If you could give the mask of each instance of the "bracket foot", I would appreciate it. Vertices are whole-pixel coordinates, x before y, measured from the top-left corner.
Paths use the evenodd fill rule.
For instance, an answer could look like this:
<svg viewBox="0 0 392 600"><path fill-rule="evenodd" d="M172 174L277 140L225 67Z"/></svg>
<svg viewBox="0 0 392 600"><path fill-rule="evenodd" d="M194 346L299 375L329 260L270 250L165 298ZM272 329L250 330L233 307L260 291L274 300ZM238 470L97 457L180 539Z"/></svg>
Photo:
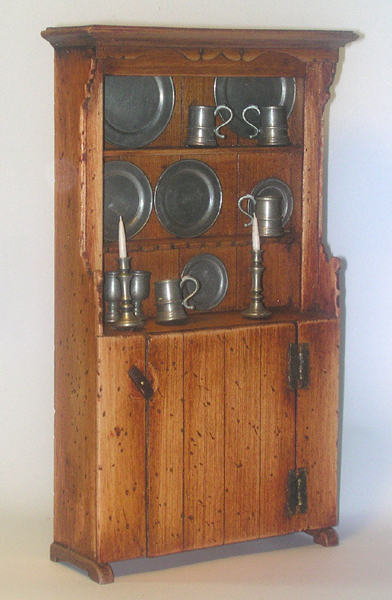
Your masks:
<svg viewBox="0 0 392 600"><path fill-rule="evenodd" d="M50 545L50 559L54 562L67 562L87 572L88 576L95 582L99 584L105 584L112 583L114 579L113 571L108 563L98 563L93 560L78 553L58 543L55 542Z"/></svg>
<svg viewBox="0 0 392 600"><path fill-rule="evenodd" d="M314 543L321 545L325 547L331 547L339 545L339 540L337 532L331 527L326 528L310 530L307 530L304 532L312 536L313 536Z"/></svg>

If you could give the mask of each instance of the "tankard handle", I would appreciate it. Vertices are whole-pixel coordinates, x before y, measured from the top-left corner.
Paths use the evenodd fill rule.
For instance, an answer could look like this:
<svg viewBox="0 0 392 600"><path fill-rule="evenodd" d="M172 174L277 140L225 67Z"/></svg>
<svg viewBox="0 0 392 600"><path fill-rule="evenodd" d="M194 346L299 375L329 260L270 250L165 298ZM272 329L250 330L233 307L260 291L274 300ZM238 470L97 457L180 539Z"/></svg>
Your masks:
<svg viewBox="0 0 392 600"><path fill-rule="evenodd" d="M182 303L184 307L188 309L192 310L196 307L189 305L188 301L199 291L200 287L200 282L195 278L191 276L187 275L186 275L181 278L180 285L181 289L187 280L192 281L195 285L195 289L189 294L184 299Z"/></svg>
<svg viewBox="0 0 392 600"><path fill-rule="evenodd" d="M250 218L249 222L244 224L245 227L248 227L252 225L253 214L251 214L250 209L250 205L252 201L254 205L255 208L256 202L256 201L253 195L249 194L246 195L242 196L238 201L238 207L241 212ZM245 209L241 206L242 201L247 199L248 201L247 210L243 210Z"/></svg>
<svg viewBox="0 0 392 600"><path fill-rule="evenodd" d="M261 130L258 128L253 124L247 120L246 115L247 111L250 110L255 110L260 117L261 113L259 107L256 105L250 105L243 110L242 115L243 120L256 132L248 137L251 139L254 138L258 135L259 135Z"/></svg>
<svg viewBox="0 0 392 600"><path fill-rule="evenodd" d="M220 129L229 124L233 117L233 112L231 108L225 105L220 105L218 106L217 106L214 112L214 116L216 117L219 112L220 111L225 109L230 112L229 113L229 118L217 127L216 127L214 131L217 136L223 139L226 137L224 134L219 133Z"/></svg>

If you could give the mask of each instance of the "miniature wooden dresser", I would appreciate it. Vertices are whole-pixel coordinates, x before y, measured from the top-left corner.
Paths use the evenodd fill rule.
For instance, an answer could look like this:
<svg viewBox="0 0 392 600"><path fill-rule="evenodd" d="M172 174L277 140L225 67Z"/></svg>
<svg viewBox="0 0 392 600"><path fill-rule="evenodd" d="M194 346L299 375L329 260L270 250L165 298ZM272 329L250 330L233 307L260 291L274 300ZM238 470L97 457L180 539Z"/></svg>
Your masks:
<svg viewBox="0 0 392 600"><path fill-rule="evenodd" d="M42 35L55 49L56 298L55 303L55 489L53 561L65 560L87 570L91 578L103 584L114 580L109 562L171 553L303 531L323 545L337 545L338 494L337 459L339 392L339 259L327 257L322 243L323 117L341 48L358 37L353 32L315 31L230 30L88 26L47 29ZM111 160L129 161L143 170L153 189L166 167L183 158L205 161L218 175L222 188L222 208L216 221L206 233L186 240L166 232L153 210L145 227L126 243L133 269L150 269L153 280L178 277L188 260L202 252L212 253L225 263L230 284L221 305L208 312L190 313L188 323L166 327L155 324L154 289L143 306L150 317L142 331L119 332L104 323L103 273L116 268L117 244L103 241L103 166ZM295 77L296 97L288 123L290 146L264 147L227 129L217 148L190 148L185 145L188 108L191 104L214 105L215 77ZM104 142L104 88L107 75L172 76L176 100L169 124L159 137L143 148L123 149ZM282 236L262 240L264 301L273 314L269 320L247 321L240 314L249 302L251 236L236 202L262 179L276 177L288 184L293 194L293 212ZM128 374L135 365L155 392L145 399Z"/></svg>

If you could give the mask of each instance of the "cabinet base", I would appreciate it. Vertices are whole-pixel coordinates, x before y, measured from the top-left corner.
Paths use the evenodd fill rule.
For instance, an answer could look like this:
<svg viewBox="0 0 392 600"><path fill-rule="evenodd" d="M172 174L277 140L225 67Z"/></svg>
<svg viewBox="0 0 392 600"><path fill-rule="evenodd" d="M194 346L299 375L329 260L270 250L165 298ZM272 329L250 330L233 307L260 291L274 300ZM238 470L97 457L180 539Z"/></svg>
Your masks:
<svg viewBox="0 0 392 600"><path fill-rule="evenodd" d="M339 545L339 540L337 532L331 527L311 530L307 530L304 532L312 536L313 536L314 543L321 545L325 547L331 547Z"/></svg>
<svg viewBox="0 0 392 600"><path fill-rule="evenodd" d="M106 584L114 582L114 577L113 572L109 564L105 563L100 564L58 543L55 542L51 544L50 551L50 559L55 562L67 562L87 572L88 576L95 582L99 584Z"/></svg>
<svg viewBox="0 0 392 600"><path fill-rule="evenodd" d="M98 563L58 543L54 542L50 548L50 559L55 562L67 562L87 572L88 576L95 582L99 584L106 584L114 582L114 575L111 566L107 563ZM319 529L307 530L304 532L312 536L315 543L327 547L337 546L339 543L338 533L331 527Z"/></svg>

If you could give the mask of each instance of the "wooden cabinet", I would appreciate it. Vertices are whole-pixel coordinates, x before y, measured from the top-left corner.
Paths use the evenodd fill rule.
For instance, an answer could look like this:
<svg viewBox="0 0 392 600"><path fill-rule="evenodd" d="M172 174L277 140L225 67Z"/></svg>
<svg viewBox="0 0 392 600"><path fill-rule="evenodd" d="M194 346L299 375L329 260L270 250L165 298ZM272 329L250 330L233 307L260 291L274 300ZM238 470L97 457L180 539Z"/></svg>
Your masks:
<svg viewBox="0 0 392 600"><path fill-rule="evenodd" d="M55 48L56 301L55 356L55 522L51 557L81 566L100 584L114 580L109 562L144 556L154 556L299 531L311 533L319 544L337 544L337 476L339 325L338 259L327 257L322 244L323 117L341 48L358 37L350 32L208 30L93 26L48 29L42 34ZM144 228L126 243L133 269L150 269L153 280L178 277L188 260L204 251L213 254L225 262L229 284L225 298L214 310L191 314L188 322L167 327L156 324L153 292L143 306L149 318L144 329L124 333L104 324L103 273L117 268L117 243L103 241L103 166L111 160L129 161L142 169L154 189L165 168L182 159L196 159L207 163L216 173L222 185L222 209L214 224L200 237L180 238L168 233L153 210ZM214 105L214 77L295 77L296 99L288 124L290 147L264 147L227 129L227 137L214 148L188 148L185 143L189 104ZM140 149L118 148L104 141L104 95L106 76L172 76L175 93L174 109L169 124L155 140ZM282 237L262 239L264 301L273 314L269 320L248 321L240 313L249 303L251 238L236 204L239 197L250 192L259 181L272 177L285 181L293 195L293 212ZM128 374L135 365L151 385L153 393L146 400Z"/></svg>

